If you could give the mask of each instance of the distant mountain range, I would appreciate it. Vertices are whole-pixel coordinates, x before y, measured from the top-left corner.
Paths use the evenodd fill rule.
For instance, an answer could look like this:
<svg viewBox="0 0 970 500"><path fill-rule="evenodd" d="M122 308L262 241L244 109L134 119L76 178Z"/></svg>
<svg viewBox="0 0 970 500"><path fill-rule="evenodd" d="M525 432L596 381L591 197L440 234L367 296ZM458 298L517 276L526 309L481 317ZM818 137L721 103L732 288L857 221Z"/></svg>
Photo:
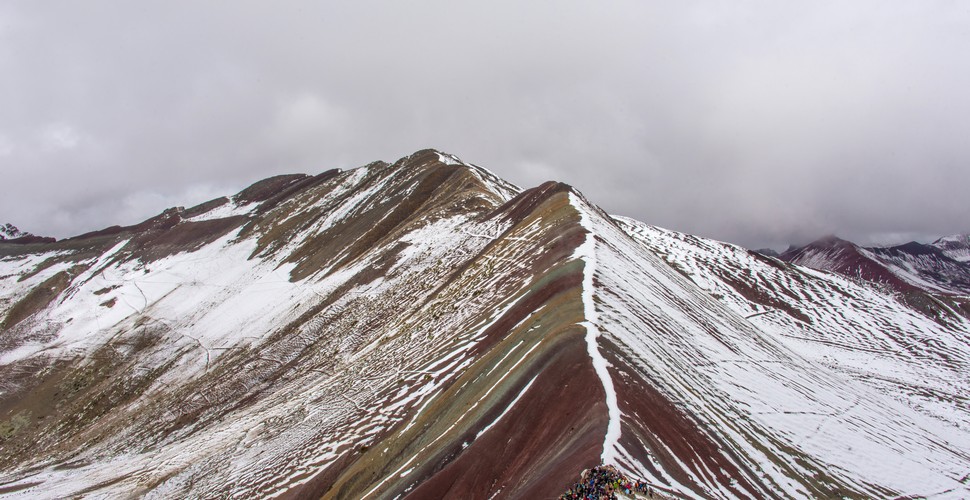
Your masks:
<svg viewBox="0 0 970 500"><path fill-rule="evenodd" d="M808 267L835 272L885 286L899 292L906 292L915 288L929 292L956 295L970 295L970 235L954 235L926 244L915 242L889 247L864 248L833 236L823 238L803 247L789 250L778 256L783 260Z"/></svg>
<svg viewBox="0 0 970 500"><path fill-rule="evenodd" d="M472 498L554 498L576 483L581 471L605 463L673 498L967 498L970 494L970 300L966 289L967 238L871 250L831 237L773 258L732 245L609 215L571 186L552 181L524 190L450 154L425 149L392 163L376 162L352 170L271 177L242 191L189 208L175 207L134 226L116 226L61 241L0 241L0 498Z"/></svg>

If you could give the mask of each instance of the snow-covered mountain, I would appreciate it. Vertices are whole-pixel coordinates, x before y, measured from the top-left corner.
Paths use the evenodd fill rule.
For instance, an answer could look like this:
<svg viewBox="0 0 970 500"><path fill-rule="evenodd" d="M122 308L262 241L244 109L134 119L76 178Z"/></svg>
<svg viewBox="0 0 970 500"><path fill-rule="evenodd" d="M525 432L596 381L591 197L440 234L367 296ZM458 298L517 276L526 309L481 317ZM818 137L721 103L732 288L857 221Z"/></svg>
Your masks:
<svg viewBox="0 0 970 500"><path fill-rule="evenodd" d="M0 495L13 498L92 496L107 497L548 498L563 492L581 470L606 461L674 496L715 498L930 496L960 498L970 494L970 309L955 295L919 290L904 298L891 288L791 264L729 245L607 215L570 186L551 182L524 191L450 155L425 149L391 164L377 162L354 170L269 178L237 194L187 209L175 208L136 226L116 227L53 243L0 244Z"/></svg>
<svg viewBox="0 0 970 500"><path fill-rule="evenodd" d="M932 243L931 245L941 250L944 254L953 259L965 263L970 261L970 234L959 234L941 238Z"/></svg>
<svg viewBox="0 0 970 500"><path fill-rule="evenodd" d="M21 244L51 242L55 241L54 238L36 236L28 232L22 231L11 223L8 223L0 225L0 242Z"/></svg>
<svg viewBox="0 0 970 500"><path fill-rule="evenodd" d="M7 224L0 225L0 240L3 240L17 238L25 234L16 227L9 223L5 223Z"/></svg>
<svg viewBox="0 0 970 500"><path fill-rule="evenodd" d="M0 225L0 240L11 240L24 237L31 236L31 234L20 230L20 229L10 223Z"/></svg>
<svg viewBox="0 0 970 500"><path fill-rule="evenodd" d="M888 247L865 248L830 235L798 249L792 249L782 254L780 258L789 262L817 269L832 271L848 276L887 286L899 292L918 290L934 293L954 295L970 295L970 260L959 258L970 249L965 238L953 237L942 239L929 245L914 242Z"/></svg>

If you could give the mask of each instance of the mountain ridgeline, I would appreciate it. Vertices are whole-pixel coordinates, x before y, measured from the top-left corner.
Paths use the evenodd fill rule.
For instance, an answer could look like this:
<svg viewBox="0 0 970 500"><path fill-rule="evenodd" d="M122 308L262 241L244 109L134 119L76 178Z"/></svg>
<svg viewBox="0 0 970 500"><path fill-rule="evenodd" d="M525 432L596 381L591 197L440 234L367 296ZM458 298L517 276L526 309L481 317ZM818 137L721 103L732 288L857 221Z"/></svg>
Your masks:
<svg viewBox="0 0 970 500"><path fill-rule="evenodd" d="M59 241L0 241L0 498L108 497L289 498L555 498L575 483L580 471L607 464L669 496L697 498L916 497L962 498L970 493L970 310L961 271L966 240L943 241L931 251L847 249L846 266L805 252L773 258L730 245L608 215L567 184L551 182L523 190L451 155L426 149L389 164L378 161L354 170L268 178L236 194L186 209L176 207L135 226L117 226Z"/></svg>
<svg viewBox="0 0 970 500"><path fill-rule="evenodd" d="M803 247L786 251L778 257L786 261L805 266L835 272L885 286L889 289L898 292L921 291L948 296L970 296L970 235L958 235L946 238L942 238L930 244L922 244L914 241L899 246L864 248L833 236L823 238Z"/></svg>

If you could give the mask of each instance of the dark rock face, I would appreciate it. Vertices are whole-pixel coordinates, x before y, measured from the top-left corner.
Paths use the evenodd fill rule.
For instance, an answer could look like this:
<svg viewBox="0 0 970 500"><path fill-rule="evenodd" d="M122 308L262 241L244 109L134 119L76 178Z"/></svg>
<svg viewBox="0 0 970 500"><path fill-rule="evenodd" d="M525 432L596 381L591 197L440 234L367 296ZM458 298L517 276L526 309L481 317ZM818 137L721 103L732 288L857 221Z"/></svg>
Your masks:
<svg viewBox="0 0 970 500"><path fill-rule="evenodd" d="M522 191L481 169L434 150L422 150L391 164L376 162L351 171L274 177L190 209L174 208L134 226L118 226L60 241L0 246L0 490L37 497L106 496L349 498L554 498L573 484L579 471L609 462L670 495L696 497L895 496L944 490L969 464L960 452L970 435L957 425L941 437L939 419L967 419L968 324L955 300L915 294L909 306L881 288L816 273L742 249L606 215L566 184L550 182ZM882 256L833 238L791 258L827 260L843 271L910 284L878 265L882 258L948 259L943 250L904 246ZM883 461L880 468L867 468L870 449ZM896 433L909 437L904 448L893 438Z"/></svg>

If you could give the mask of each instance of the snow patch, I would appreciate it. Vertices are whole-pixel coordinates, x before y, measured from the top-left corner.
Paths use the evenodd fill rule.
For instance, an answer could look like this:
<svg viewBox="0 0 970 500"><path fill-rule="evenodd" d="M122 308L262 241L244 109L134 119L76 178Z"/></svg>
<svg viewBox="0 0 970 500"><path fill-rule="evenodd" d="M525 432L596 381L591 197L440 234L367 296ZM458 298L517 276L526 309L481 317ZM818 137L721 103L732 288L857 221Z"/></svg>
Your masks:
<svg viewBox="0 0 970 500"><path fill-rule="evenodd" d="M258 207L259 203L252 202L243 204L239 204L232 200L229 201L204 213L185 219L185 221L192 222L196 222L219 219L226 218L233 216L243 215L247 215L251 213Z"/></svg>

